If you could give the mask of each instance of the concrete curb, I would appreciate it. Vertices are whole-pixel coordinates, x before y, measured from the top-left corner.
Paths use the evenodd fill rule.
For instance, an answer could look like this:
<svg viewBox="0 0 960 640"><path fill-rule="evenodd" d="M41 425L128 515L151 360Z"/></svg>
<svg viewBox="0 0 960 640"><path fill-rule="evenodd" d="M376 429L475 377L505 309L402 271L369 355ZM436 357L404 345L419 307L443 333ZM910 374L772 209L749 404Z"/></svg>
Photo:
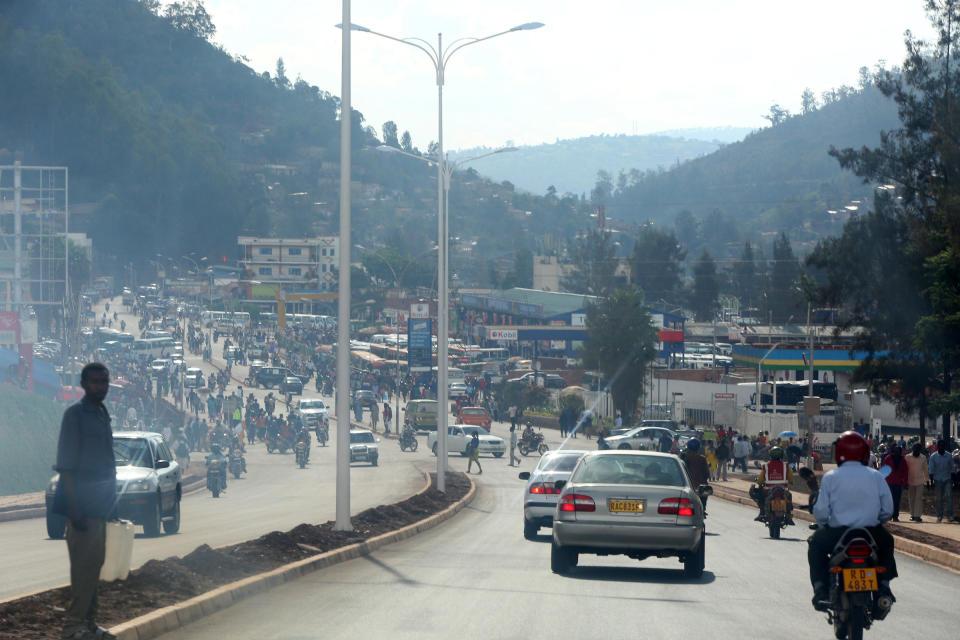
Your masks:
<svg viewBox="0 0 960 640"><path fill-rule="evenodd" d="M960 573L960 556L944 550L900 536L894 535L896 551L906 554L933 565L949 570ZM724 500L753 507L757 507L752 499L714 487L713 496ZM795 509L794 514L795 519L810 522L816 521L811 514Z"/></svg>
<svg viewBox="0 0 960 640"><path fill-rule="evenodd" d="M467 475L472 487L462 499L439 513L395 531L383 534L368 540L285 565L273 570L237 581L177 604L166 607L123 623L109 630L122 640L146 640L183 627L192 622L226 608L249 597L298 578L314 571L369 554L386 545L406 539L437 526L452 517L472 502L476 494L476 484ZM431 478L427 475L428 487Z"/></svg>

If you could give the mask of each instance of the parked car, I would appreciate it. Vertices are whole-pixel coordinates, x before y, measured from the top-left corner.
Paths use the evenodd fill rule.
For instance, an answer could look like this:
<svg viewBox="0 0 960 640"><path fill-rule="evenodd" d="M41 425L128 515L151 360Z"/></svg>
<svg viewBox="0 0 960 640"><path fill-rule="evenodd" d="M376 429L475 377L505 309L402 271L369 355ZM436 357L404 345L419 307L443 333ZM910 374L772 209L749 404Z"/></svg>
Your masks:
<svg viewBox="0 0 960 640"><path fill-rule="evenodd" d="M489 432L491 427L492 420L486 408L482 407L471 407L461 407L458 418L458 420L461 424L478 426L482 427Z"/></svg>
<svg viewBox="0 0 960 640"><path fill-rule="evenodd" d="M293 375L289 375L284 377L279 386L279 391L285 394L289 393L292 394L302 395L303 389L303 381L297 376Z"/></svg>
<svg viewBox="0 0 960 640"><path fill-rule="evenodd" d="M257 372L254 379L257 387L269 388L278 387L288 375L292 375L286 368L273 366L263 366Z"/></svg>
<svg viewBox="0 0 960 640"><path fill-rule="evenodd" d="M437 425L438 402L435 400L413 400L409 401L404 409L404 419L414 430L429 430L436 431Z"/></svg>
<svg viewBox="0 0 960 640"><path fill-rule="evenodd" d="M350 430L350 462L363 461L369 462L373 466L377 466L379 457L378 440L371 431L356 429Z"/></svg>
<svg viewBox="0 0 960 640"><path fill-rule="evenodd" d="M638 426L621 435L613 436L606 438L606 442L611 449L620 450L625 450L629 449L636 450L658 451L660 439L665 435L672 440L677 436L674 431L659 427L650 427Z"/></svg>
<svg viewBox="0 0 960 640"><path fill-rule="evenodd" d="M168 359L155 359L150 364L151 370L156 374L166 374L171 372L174 366L172 360Z"/></svg>
<svg viewBox="0 0 960 640"><path fill-rule="evenodd" d="M498 458L503 456L506 451L506 445L503 439L497 436L490 435L483 427L459 424L448 426L447 445L448 453L458 453L463 456L467 455L466 448L474 433L478 433L479 441L479 453L491 455ZM427 435L427 445L436 456L438 453L437 434L435 430Z"/></svg>
<svg viewBox="0 0 960 640"><path fill-rule="evenodd" d="M178 533L180 526L180 511L182 471L160 434L147 432L119 432L113 433L118 495L114 516L142 525L145 535L152 537L159 536L161 529L168 534ZM52 512L53 502L59 478L58 473L49 480L45 495L47 532L50 538L57 539L64 537L66 518Z"/></svg>
<svg viewBox="0 0 960 640"><path fill-rule="evenodd" d="M561 376L557 374L546 374L543 376L544 386L548 388L564 389L567 385L565 379Z"/></svg>
<svg viewBox="0 0 960 640"><path fill-rule="evenodd" d="M523 516L524 522L523 533L525 539L531 540L535 538L540 527L552 526L557 501L561 491L555 488L555 483L559 480L568 480L577 463L587 451L562 449L546 452L540 459L533 472L520 472L519 478L527 481L525 488Z"/></svg>
<svg viewBox="0 0 960 640"><path fill-rule="evenodd" d="M700 496L710 494L710 487L694 487L679 459L671 454L614 450L589 452L581 458L568 480L555 483L554 488L561 491L554 516L551 552L551 570L557 573L567 573L578 564L580 555L589 553L602 555L621 554L639 560L652 556L657 557L676 556L682 562L684 575L693 579L702 576L705 564L704 511Z"/></svg>
<svg viewBox="0 0 960 640"><path fill-rule="evenodd" d="M365 408L369 407L377 403L377 399L376 395L372 390L366 389L359 389L354 391L353 400L354 404L358 402Z"/></svg>
<svg viewBox="0 0 960 640"><path fill-rule="evenodd" d="M186 369L184 376L184 386L187 388L201 388L204 384L204 378L201 368L192 367Z"/></svg>

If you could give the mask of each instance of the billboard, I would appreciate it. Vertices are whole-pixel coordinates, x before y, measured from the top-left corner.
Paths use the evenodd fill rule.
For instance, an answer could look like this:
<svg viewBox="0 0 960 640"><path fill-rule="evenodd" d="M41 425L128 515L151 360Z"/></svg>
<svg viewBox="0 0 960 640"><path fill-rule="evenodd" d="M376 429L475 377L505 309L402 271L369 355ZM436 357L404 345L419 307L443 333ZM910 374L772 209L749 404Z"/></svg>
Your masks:
<svg viewBox="0 0 960 640"><path fill-rule="evenodd" d="M431 318L415 318L411 317L407 323L408 342L407 347L408 365L410 372L430 371L433 364Z"/></svg>
<svg viewBox="0 0 960 640"><path fill-rule="evenodd" d="M515 329L499 329L491 327L487 327L486 331L488 340L507 341L517 341L518 337L518 331Z"/></svg>

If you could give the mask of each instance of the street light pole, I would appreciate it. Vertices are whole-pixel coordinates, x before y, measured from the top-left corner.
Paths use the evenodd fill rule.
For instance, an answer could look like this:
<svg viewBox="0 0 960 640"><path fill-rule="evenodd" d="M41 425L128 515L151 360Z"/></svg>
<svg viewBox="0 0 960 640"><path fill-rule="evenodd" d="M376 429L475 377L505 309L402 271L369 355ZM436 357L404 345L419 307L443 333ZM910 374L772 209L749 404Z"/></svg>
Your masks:
<svg viewBox="0 0 960 640"><path fill-rule="evenodd" d="M350 263L351 241L351 126L352 122L351 91L350 29L342 29L341 121L340 232L338 288L338 336L337 345L335 410L337 418L336 508L335 529L339 531L353 531L350 516L350 457L349 445L350 431L349 380L350 376L349 357L351 284ZM342 0L342 18L344 24L350 24L350 0Z"/></svg>

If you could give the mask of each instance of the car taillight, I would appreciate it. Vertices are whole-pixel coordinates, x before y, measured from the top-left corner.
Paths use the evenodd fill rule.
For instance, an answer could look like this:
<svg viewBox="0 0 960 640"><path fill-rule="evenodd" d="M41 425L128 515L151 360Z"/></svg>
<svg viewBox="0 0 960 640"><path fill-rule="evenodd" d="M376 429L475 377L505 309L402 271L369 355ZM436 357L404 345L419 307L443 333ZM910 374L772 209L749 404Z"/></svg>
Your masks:
<svg viewBox="0 0 960 640"><path fill-rule="evenodd" d="M556 489L551 483L533 483L530 488L529 492L533 494L553 495L561 493L563 491Z"/></svg>
<svg viewBox="0 0 960 640"><path fill-rule="evenodd" d="M560 501L560 511L573 512L578 511L591 512L595 512L595 502L590 496L572 493L562 497Z"/></svg>
<svg viewBox="0 0 960 640"><path fill-rule="evenodd" d="M667 515L690 516L694 516L693 504L691 500L687 498L668 498L661 501L658 506L658 514Z"/></svg>

